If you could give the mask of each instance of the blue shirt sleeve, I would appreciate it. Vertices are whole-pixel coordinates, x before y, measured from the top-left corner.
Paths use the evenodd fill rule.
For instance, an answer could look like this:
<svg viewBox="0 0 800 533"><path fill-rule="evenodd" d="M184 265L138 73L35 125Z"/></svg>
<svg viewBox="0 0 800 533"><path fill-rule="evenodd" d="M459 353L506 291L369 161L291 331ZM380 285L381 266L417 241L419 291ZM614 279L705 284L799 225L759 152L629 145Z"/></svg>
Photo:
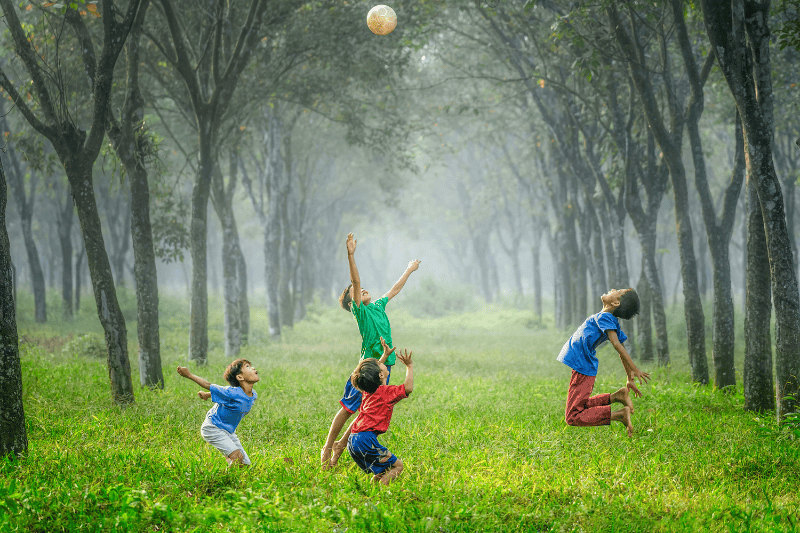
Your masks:
<svg viewBox="0 0 800 533"><path fill-rule="evenodd" d="M624 343L627 337L622 330L618 319L610 313L601 313L598 315L597 322L598 326L604 333L609 330L614 330L617 334L620 343Z"/></svg>
<svg viewBox="0 0 800 533"><path fill-rule="evenodd" d="M228 386L223 387L215 384L211 384L209 389L211 393L211 400L215 403L224 403L228 400L234 399L230 389L233 388Z"/></svg>

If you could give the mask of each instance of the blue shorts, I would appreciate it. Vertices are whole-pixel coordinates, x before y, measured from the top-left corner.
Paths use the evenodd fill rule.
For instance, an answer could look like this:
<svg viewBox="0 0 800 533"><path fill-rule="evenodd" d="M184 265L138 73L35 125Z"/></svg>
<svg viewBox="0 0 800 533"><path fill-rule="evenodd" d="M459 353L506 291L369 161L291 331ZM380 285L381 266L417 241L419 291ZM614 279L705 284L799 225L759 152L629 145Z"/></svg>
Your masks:
<svg viewBox="0 0 800 533"><path fill-rule="evenodd" d="M368 432L351 433L348 442L348 452L354 461L365 473L378 475L383 473L393 465L394 465L398 458L378 442L376 432L366 431Z"/></svg>
<svg viewBox="0 0 800 533"><path fill-rule="evenodd" d="M348 376L344 389L343 397L340 401L340 405L351 414L359 410L362 400L362 392L353 386ZM390 381L392 366L387 366L390 375L387 378L387 384Z"/></svg>

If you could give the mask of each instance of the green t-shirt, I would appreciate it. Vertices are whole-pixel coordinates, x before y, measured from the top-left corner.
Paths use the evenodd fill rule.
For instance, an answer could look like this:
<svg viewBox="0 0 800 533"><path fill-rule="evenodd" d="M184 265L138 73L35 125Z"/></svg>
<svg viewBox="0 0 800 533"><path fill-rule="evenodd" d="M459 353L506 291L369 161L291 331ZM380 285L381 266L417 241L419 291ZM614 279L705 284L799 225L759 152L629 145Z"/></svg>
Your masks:
<svg viewBox="0 0 800 533"><path fill-rule="evenodd" d="M376 301L366 304L356 305L354 301L351 305L351 310L357 322L362 341L361 358L371 357L380 358L384 352L380 342L382 336L389 347L392 348L391 327L384 308L388 302L388 297L382 297ZM395 353L388 355L385 365L390 366L395 364Z"/></svg>

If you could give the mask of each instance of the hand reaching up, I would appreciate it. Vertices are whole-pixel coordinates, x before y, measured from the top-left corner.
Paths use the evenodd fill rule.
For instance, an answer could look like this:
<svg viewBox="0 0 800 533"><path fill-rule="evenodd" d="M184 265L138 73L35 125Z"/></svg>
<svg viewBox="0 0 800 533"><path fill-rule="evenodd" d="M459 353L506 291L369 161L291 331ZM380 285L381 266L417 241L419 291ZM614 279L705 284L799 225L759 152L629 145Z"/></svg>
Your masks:
<svg viewBox="0 0 800 533"><path fill-rule="evenodd" d="M406 367L410 367L412 364L412 356L413 352L409 352L407 349L396 353L396 358L402 362Z"/></svg>

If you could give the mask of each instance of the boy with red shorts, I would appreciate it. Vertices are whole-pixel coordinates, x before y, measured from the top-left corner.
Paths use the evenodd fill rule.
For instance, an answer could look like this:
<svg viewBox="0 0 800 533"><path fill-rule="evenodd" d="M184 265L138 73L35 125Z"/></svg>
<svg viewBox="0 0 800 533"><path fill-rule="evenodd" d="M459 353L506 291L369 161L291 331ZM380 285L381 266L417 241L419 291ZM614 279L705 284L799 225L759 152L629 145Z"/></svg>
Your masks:
<svg viewBox="0 0 800 533"><path fill-rule="evenodd" d="M601 296L603 307L600 312L587 318L561 349L557 360L572 368L572 373L565 410L565 417L567 424L575 426L592 426L609 425L611 421L618 421L626 426L628 436L632 436L633 430L631 419L633 407L628 391L633 391L636 397L642 396L634 380L646 383L650 377L649 373L641 372L632 361L623 344L627 337L621 329L619 318L630 319L639 312L639 297L633 288L612 290ZM627 375L627 385L612 394L591 395L599 363L595 350L606 341L610 341L617 351ZM625 405L622 409L612 412L609 404L617 402Z"/></svg>

